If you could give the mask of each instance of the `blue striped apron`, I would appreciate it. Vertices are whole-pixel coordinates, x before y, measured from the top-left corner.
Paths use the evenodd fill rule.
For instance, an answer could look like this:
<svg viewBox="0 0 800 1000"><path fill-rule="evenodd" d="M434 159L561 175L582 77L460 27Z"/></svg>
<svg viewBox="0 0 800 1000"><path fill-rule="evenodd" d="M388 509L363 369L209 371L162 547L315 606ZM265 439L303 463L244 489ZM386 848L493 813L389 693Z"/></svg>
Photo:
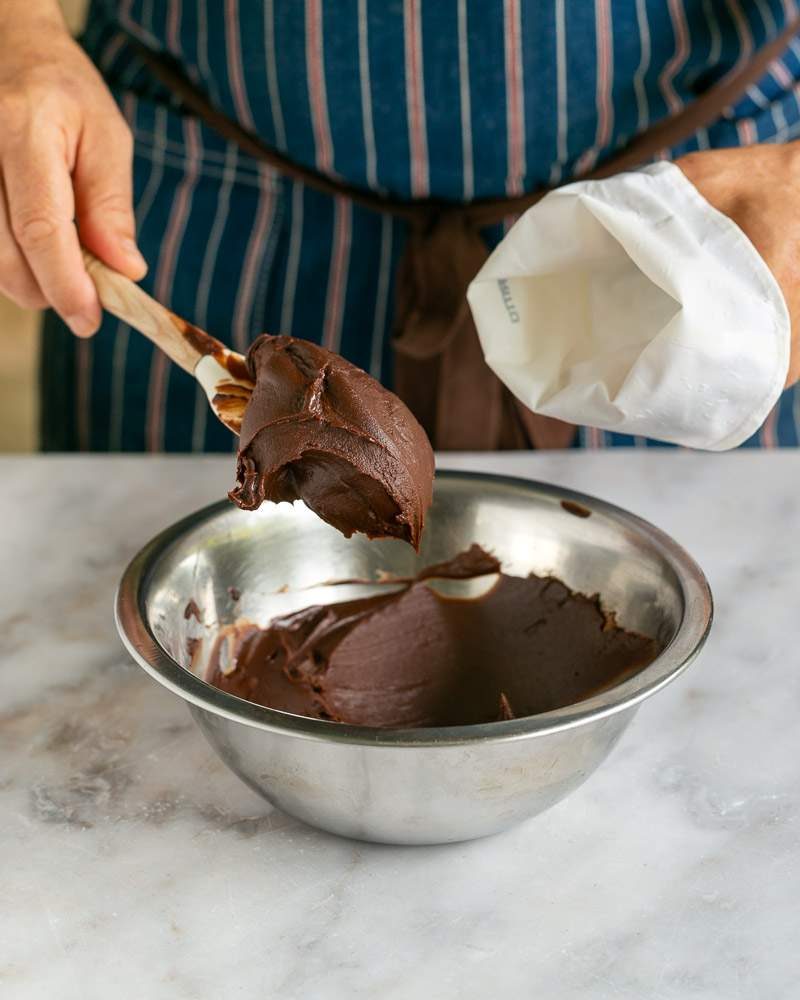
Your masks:
<svg viewBox="0 0 800 1000"><path fill-rule="evenodd" d="M143 286L172 309L242 351L260 331L284 332L322 342L391 385L390 329L393 306L393 275L404 242L404 224L283 178L180 110L141 64L131 38L170 55L222 111L298 162L395 196L458 199L512 195L583 174L652 123L676 112L781 30L796 7L788 0L397 0L93 0L83 44L105 77L135 135L134 186L139 243L151 266ZM44 450L229 451L231 436L210 414L202 390L128 326L108 317L92 341L76 341L52 313L45 319L42 377L42 443ZM676 156L692 150L800 137L800 41L795 41L757 85L713 125L671 152ZM796 446L800 441L800 392L788 390L748 447ZM581 428L576 446L657 445L614 433ZM488 235L492 243L503 235L502 225Z"/></svg>

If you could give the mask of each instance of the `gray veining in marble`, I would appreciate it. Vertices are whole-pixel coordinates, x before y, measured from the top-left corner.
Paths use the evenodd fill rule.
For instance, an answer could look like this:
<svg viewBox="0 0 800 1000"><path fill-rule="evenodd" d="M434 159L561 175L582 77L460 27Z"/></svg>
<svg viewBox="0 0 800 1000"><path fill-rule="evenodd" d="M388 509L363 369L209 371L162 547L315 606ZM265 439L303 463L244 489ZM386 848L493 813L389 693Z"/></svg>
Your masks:
<svg viewBox="0 0 800 1000"><path fill-rule="evenodd" d="M193 725L184 706L129 662L116 637L111 611L114 586L126 561L147 537L182 513L224 495L232 474L230 458L2 458L0 624L0 998L199 1000L240 997L476 1000L499 995L585 1000L671 1000L794 999L800 990L800 453L741 453L719 456L643 451L449 458L448 464L510 472L562 483L623 504L674 534L707 570L717 601L717 625L704 655L686 676L643 707L611 759L586 785L548 813L499 838L455 847L402 849L351 843L316 832L270 809L220 764Z"/></svg>

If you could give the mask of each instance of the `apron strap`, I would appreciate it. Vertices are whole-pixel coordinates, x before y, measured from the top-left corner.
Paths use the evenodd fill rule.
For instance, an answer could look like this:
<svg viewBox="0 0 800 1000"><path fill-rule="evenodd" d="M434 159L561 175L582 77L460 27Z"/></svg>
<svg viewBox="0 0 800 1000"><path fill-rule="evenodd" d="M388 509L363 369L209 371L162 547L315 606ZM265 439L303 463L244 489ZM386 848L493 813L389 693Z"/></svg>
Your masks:
<svg viewBox="0 0 800 1000"><path fill-rule="evenodd" d="M575 427L531 412L510 394L486 365L466 299L467 287L489 254L479 230L519 214L538 202L551 189L545 188L511 199L477 199L467 204L437 199L413 200L393 197L363 188L295 162L219 111L182 73L174 60L130 39L154 77L192 112L226 139L286 177L328 195L348 198L364 208L408 221L410 229L396 278L395 389L415 414L436 448L443 450L488 450L527 447L568 447L574 439ZM766 73L771 63L781 56L800 29L798 15L772 40L759 49L745 65L730 72L676 115L655 124L581 179L599 179L634 168L691 138L698 130L714 122Z"/></svg>

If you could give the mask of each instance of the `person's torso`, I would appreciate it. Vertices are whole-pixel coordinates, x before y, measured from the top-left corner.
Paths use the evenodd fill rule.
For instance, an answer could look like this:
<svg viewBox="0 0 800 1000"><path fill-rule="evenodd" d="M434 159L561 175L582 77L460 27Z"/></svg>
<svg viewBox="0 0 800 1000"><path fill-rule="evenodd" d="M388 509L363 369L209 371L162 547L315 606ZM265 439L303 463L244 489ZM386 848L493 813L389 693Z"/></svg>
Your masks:
<svg viewBox="0 0 800 1000"><path fill-rule="evenodd" d="M680 108L782 29L790 12L780 0L359 0L95 0L82 41L110 85L135 135L134 186L138 240L152 268L142 283L156 298L241 351L262 330L287 332L325 343L391 386L394 280L405 237L403 223L284 179L190 114L154 81L130 42L131 36L172 56L220 109L299 161L396 194L432 194L455 200L531 189L569 179L609 155L635 133ZM76 371L72 402L63 403L64 380L59 373L44 397L53 401L47 447L178 451L230 448L230 434L210 417L203 392L128 328L109 319L98 337L77 343L65 328L51 333L52 372ZM715 124L664 155L700 148L800 138L798 40ZM789 390L749 445L800 444L800 393ZM582 427L577 442L587 446L645 444L622 435ZM502 236L503 226L486 234L490 247Z"/></svg>
<svg viewBox="0 0 800 1000"><path fill-rule="evenodd" d="M96 0L96 9L147 44L170 53L219 108L295 160L356 183L404 195L454 198L518 193L582 173L652 123L674 113L781 30L787 19L787 0L509 0L223 0L190 4L177 0ZM772 113L773 103L800 75L799 46L709 136L698 136L697 144L730 145L772 137L791 124L784 110Z"/></svg>

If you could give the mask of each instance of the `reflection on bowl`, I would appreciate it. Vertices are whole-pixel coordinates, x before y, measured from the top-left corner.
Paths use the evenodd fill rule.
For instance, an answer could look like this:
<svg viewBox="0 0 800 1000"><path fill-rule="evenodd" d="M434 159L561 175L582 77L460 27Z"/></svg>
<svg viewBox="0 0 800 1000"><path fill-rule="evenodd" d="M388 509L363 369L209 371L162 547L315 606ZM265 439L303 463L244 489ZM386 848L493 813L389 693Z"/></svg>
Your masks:
<svg viewBox="0 0 800 1000"><path fill-rule="evenodd" d="M136 556L124 574L117 597L117 624L126 647L147 672L187 701L198 724L222 759L250 786L284 811L334 833L372 841L408 844L453 842L492 834L543 811L583 782L608 755L640 704L681 672L699 652L711 625L712 597L702 571L673 540L641 519L601 501L552 486L492 475L446 472L437 475L433 506L418 557L404 542L344 538L301 505L266 505L252 514L224 502L207 507L162 532ZM193 598L203 610L205 620L226 624L241 616L260 623L311 604L343 600L372 590L368 585L328 588L324 582L345 578L375 579L381 574L412 575L418 567L450 557L475 542L498 555L507 573L555 575L577 591L598 593L623 627L656 637L665 647L661 655L637 675L585 702L532 717L474 726L403 730L369 729L298 717L245 702L207 684L188 669L186 603Z"/></svg>

